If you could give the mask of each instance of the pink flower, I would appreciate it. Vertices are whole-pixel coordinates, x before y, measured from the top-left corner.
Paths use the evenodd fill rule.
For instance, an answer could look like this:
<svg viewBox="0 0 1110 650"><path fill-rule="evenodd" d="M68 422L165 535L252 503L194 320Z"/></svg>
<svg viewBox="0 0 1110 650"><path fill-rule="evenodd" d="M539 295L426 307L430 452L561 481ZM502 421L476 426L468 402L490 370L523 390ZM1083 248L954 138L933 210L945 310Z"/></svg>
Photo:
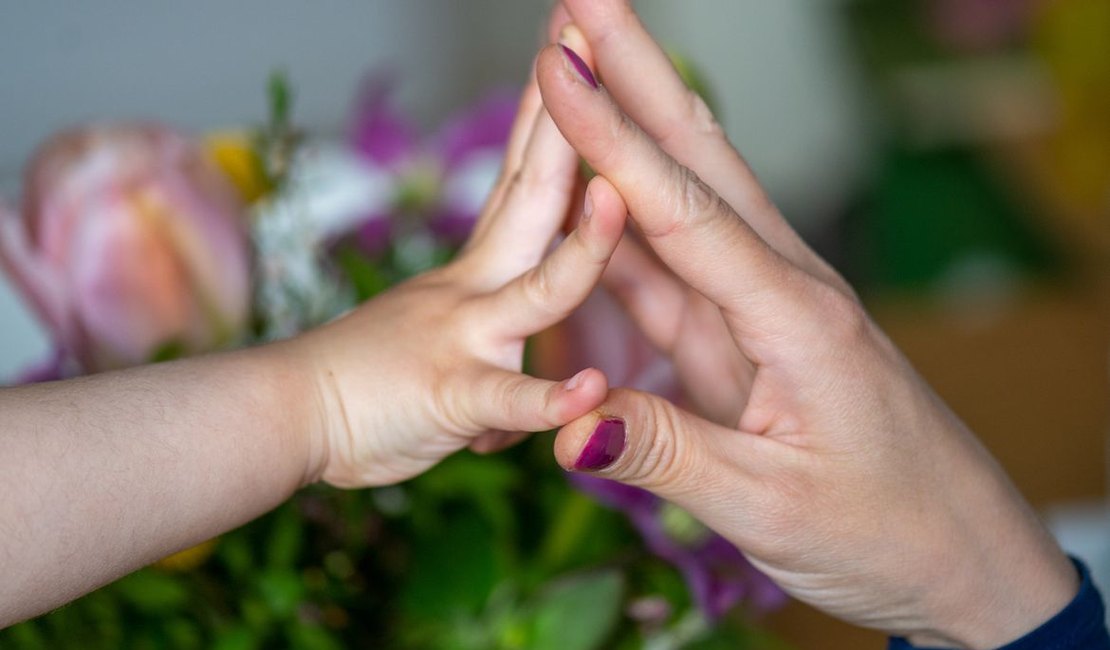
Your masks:
<svg viewBox="0 0 1110 650"><path fill-rule="evenodd" d="M249 264L246 234L240 220L242 209L234 190L190 140L163 127L144 123L81 128L61 133L46 143L33 159L27 172L21 216L0 206L0 263L54 335L60 348L89 372L147 362L170 351L185 354L208 350L235 340L247 323L249 303Z"/></svg>

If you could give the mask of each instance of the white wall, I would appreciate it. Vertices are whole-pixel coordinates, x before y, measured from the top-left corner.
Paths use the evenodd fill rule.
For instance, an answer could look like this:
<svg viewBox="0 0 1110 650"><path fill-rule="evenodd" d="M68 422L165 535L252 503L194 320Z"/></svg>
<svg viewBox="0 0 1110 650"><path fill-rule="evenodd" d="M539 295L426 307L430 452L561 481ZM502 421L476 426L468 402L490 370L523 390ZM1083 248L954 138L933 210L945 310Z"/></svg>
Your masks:
<svg viewBox="0 0 1110 650"><path fill-rule="evenodd" d="M542 0L394 0L390 1L206 0L172 3L103 0L93 3L17 3L5 8L0 24L0 189L12 198L22 164L38 142L59 127L90 119L152 117L194 130L254 122L264 115L263 84L270 69L284 66L297 87L296 115L300 123L322 134L338 132L356 81L370 66L389 65L398 72L400 101L424 124L432 124L492 83L518 82L530 62L546 3ZM863 154L861 120L852 69L839 40L835 3L806 0L656 0L638 3L650 26L668 44L699 62L719 94L724 125L787 213L803 227L835 211L853 182ZM45 339L0 279L0 378L46 353Z"/></svg>

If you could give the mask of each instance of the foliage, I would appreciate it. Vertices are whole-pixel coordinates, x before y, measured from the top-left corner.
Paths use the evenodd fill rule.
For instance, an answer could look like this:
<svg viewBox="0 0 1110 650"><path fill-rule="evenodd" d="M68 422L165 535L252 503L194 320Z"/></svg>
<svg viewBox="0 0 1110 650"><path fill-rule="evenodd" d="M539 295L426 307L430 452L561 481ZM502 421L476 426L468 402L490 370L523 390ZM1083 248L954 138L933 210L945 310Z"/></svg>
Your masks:
<svg viewBox="0 0 1110 650"><path fill-rule="evenodd" d="M648 552L623 518L570 488L550 457L550 437L538 435L533 441L503 454L484 458L461 452L430 472L403 485L366 491L343 491L321 486L307 489L274 512L220 538L211 556L200 566L185 572L151 566L47 615L0 632L0 647L22 650L69 648L151 648L241 650L280 648L315 650L352 647L441 648L450 650L638 648L656 638L654 647L769 647L735 620L712 630L701 623L695 645L667 645L667 636L691 627L691 608L685 585L674 570ZM652 597L671 603L670 612L660 621L637 621L629 616L625 604Z"/></svg>

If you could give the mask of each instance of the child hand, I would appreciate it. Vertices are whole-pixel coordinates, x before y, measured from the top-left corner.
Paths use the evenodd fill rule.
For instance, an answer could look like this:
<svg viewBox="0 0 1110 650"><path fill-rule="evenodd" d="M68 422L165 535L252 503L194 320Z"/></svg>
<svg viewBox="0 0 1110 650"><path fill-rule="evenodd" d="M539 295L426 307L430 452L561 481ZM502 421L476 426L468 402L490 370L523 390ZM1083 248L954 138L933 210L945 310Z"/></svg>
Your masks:
<svg viewBox="0 0 1110 650"><path fill-rule="evenodd" d="M487 449L498 445L499 432L539 431L561 426L597 407L607 395L607 380L601 372L590 368L562 382L541 380L521 374L525 338L565 318L587 296L601 276L623 230L626 210L617 192L604 179L595 179L588 187L580 225L551 254L544 256L565 218L578 175L578 159L542 107L534 80L524 92L501 176L466 247L455 261L411 280L368 302L344 317L289 343L313 376L319 416L313 435L309 478L344 487L385 485L413 477L452 453L476 442Z"/></svg>

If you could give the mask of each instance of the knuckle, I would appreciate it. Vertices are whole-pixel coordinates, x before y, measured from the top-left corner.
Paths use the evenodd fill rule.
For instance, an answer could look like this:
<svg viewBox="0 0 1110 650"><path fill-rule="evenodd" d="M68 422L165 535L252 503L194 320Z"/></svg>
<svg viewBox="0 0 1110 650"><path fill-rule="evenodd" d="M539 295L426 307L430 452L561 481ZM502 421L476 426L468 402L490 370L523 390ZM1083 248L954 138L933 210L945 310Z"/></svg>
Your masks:
<svg viewBox="0 0 1110 650"><path fill-rule="evenodd" d="M870 330L870 320L858 299L852 294L846 293L828 284L820 283L815 290L816 294L813 303L816 307L819 321L823 323L823 328L839 342L846 343L857 341L866 337Z"/></svg>
<svg viewBox="0 0 1110 650"><path fill-rule="evenodd" d="M647 435L638 439L646 446L634 454L634 461L627 469L631 480L649 490L660 489L673 492L690 480L698 466L692 462L690 449L682 447L679 431L681 424L674 407L662 400L652 400L640 424Z"/></svg>
<svg viewBox="0 0 1110 650"><path fill-rule="evenodd" d="M723 128L702 96L691 90L688 94L689 112L690 122L695 132L701 135L724 138L725 133Z"/></svg>
<svg viewBox="0 0 1110 650"><path fill-rule="evenodd" d="M690 229L709 222L718 216L730 210L718 193L689 168L682 166L677 166L674 179L676 203L673 207L674 220L671 224L671 231L682 229Z"/></svg>
<svg viewBox="0 0 1110 650"><path fill-rule="evenodd" d="M640 138L646 137L637 125L622 111L617 111L615 116L610 123L605 136L609 144L601 155L597 169L609 169L621 166L621 158L626 155L627 148L626 143L636 142Z"/></svg>
<svg viewBox="0 0 1110 650"><path fill-rule="evenodd" d="M674 145L687 147L692 135L699 140L716 138L725 139L725 134L724 130L701 95L691 90L687 90L684 96L682 106L674 115L670 122L663 126L662 131L659 136L659 142L664 148L669 149Z"/></svg>
<svg viewBox="0 0 1110 650"><path fill-rule="evenodd" d="M525 299L530 308L544 314L552 312L553 287L549 269L546 264L542 264L523 275L521 288Z"/></svg>
<svg viewBox="0 0 1110 650"><path fill-rule="evenodd" d="M465 392L457 390L453 380L453 375L437 372L426 378L427 392L430 402L430 410L437 429L457 434L474 431L480 428L477 421L479 419L468 401L464 398Z"/></svg>
<svg viewBox="0 0 1110 650"><path fill-rule="evenodd" d="M718 194L693 171L685 167L680 167L680 172L682 187L683 207L687 215L687 220L693 220L702 215L719 208L721 200Z"/></svg>
<svg viewBox="0 0 1110 650"><path fill-rule="evenodd" d="M531 157L524 162L521 168L516 174L516 189L529 195L550 193L556 190L559 185L560 175L557 169L553 169L551 165L545 164L547 160Z"/></svg>

